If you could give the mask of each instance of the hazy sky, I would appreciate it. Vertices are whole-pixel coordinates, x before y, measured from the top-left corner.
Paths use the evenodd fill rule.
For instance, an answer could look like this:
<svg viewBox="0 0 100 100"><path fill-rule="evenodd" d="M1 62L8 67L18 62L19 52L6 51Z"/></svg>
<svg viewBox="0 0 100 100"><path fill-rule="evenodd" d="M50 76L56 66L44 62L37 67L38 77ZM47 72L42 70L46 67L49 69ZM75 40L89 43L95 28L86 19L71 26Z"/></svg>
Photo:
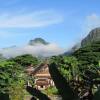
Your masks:
<svg viewBox="0 0 100 100"><path fill-rule="evenodd" d="M40 37L48 41L48 42L52 42L57 44L62 47L67 48L71 47L74 44L78 43L83 37L87 35L89 30L93 28L98 27L100 26L100 0L0 0L0 48L5 47L7 47L15 45L22 45L27 44L30 39L33 39L37 37Z"/></svg>

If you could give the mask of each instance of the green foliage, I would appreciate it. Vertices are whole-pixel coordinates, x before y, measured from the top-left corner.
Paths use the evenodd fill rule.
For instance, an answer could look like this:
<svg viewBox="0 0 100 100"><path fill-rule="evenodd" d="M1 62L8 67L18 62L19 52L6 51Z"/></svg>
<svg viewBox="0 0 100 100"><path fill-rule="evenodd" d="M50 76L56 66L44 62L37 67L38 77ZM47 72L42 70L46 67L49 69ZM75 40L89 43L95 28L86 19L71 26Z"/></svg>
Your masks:
<svg viewBox="0 0 100 100"><path fill-rule="evenodd" d="M16 79L16 74L19 72L16 72L16 68L14 68L15 63L13 62L9 62L5 61L1 63L0 66L0 92L4 93L8 90L8 86L10 86L15 76ZM19 67L18 66L18 68L19 68Z"/></svg>
<svg viewBox="0 0 100 100"><path fill-rule="evenodd" d="M32 56L33 55L26 54L25 55L19 56L16 57L12 59L12 60L16 62L22 66L26 67L30 65L33 65L34 66L38 64L39 62L37 58Z"/></svg>
<svg viewBox="0 0 100 100"><path fill-rule="evenodd" d="M44 90L44 93L48 95L58 95L59 94L57 88L55 87L49 87L48 89Z"/></svg>
<svg viewBox="0 0 100 100"><path fill-rule="evenodd" d="M87 66L91 64L98 65L100 58L100 41L96 42L94 44L94 42L82 48L81 48L75 52L74 53L73 55L76 57L77 57L77 59L81 62L79 63L83 66Z"/></svg>
<svg viewBox="0 0 100 100"><path fill-rule="evenodd" d="M76 56L80 57L78 59L78 61L75 57L71 56L59 56L55 57L57 56L51 58L51 64L52 62L56 64L58 68L61 73L66 79L69 84L69 87L70 85L72 89L73 87L74 92L75 90L77 94L81 96L80 97L84 95L85 92L90 91L91 91L92 95L91 93L91 96L94 95L95 92L99 89L100 79L100 67L98 63L99 61L99 55L97 54L98 57L97 58L95 57L94 56L91 61L90 58L91 60L92 55L91 57L90 47L87 47L87 50L86 47L85 47L80 51L79 49L80 54ZM89 54L87 58L84 57L88 55L83 56L82 56L82 60L80 55L85 55L83 54L86 53L87 55L87 51L88 53ZM94 51L98 51L98 48L95 49L97 50L93 49ZM96 94L99 93L98 91ZM91 62L89 62L90 59ZM93 62L98 62L96 63Z"/></svg>
<svg viewBox="0 0 100 100"><path fill-rule="evenodd" d="M23 87L25 83L25 82L22 75L23 73L23 68L19 65L13 61L4 61L0 63L0 94L9 94L10 99L13 100L20 100L18 99L11 99L13 95L14 97L15 92L19 93L21 92L18 92L21 91L22 91ZM19 90L19 91L16 91L18 90L16 89L19 88Z"/></svg>
<svg viewBox="0 0 100 100"><path fill-rule="evenodd" d="M50 70L53 75L50 75L54 78L53 79L57 80L56 84L58 85L57 89L55 87L51 87L44 91L48 95L54 95L58 94L58 90L56 90L59 88L60 93L66 97L66 93L64 93L64 91L65 89L68 93L67 97L70 98L72 98L69 96L74 94L73 90L74 90L76 94L81 97L84 94L88 91L92 91L91 92L94 96L94 100L99 100L100 95L100 91L99 87L100 83L100 42L97 42L90 44L82 48L81 48L74 53L73 56L54 56L50 58ZM23 67L21 66L27 66L32 65L34 66L38 64L39 62L37 58L27 54L28 55L25 55L19 56L9 60L3 61L0 64L0 96L2 96L2 94L9 95L10 99L13 100L22 100L24 97L24 85L27 80L33 85L34 85L33 82L34 78L31 77L26 75L25 74L23 71ZM64 80L62 77L62 76L65 78ZM58 81L61 80L63 81ZM76 96L74 97L77 97L77 95ZM61 87L62 85L62 89Z"/></svg>
<svg viewBox="0 0 100 100"><path fill-rule="evenodd" d="M64 76L63 78L63 76L58 69L56 64L55 63L51 63L49 67L49 71L53 80L54 80L55 85L58 90L59 94L60 96L61 94L62 100L78 100L78 97L77 92L73 91L72 86L71 88L68 82L65 78Z"/></svg>
<svg viewBox="0 0 100 100"><path fill-rule="evenodd" d="M32 84L33 86L34 80L33 82L34 78L32 78L24 73L24 67L22 66L27 66L31 65L36 66L34 65L38 64L38 60L37 58L30 55L23 55L21 56L20 56L10 59L3 61L0 63L0 94L4 94L3 96L9 95L10 100L23 100L24 98L25 85L27 81L30 81ZM0 99L2 98L1 96Z"/></svg>
<svg viewBox="0 0 100 100"><path fill-rule="evenodd" d="M12 84L10 88L9 94L10 96L10 100L23 100L24 96L24 86L25 82L22 80L21 80L17 82Z"/></svg>
<svg viewBox="0 0 100 100"><path fill-rule="evenodd" d="M56 63L60 71L63 75L65 78L66 76L68 80L71 80L74 76L74 78L77 77L78 73L79 75L78 63L77 59L75 57L71 56L58 56L56 57L57 56L51 58L51 62L52 62Z"/></svg>

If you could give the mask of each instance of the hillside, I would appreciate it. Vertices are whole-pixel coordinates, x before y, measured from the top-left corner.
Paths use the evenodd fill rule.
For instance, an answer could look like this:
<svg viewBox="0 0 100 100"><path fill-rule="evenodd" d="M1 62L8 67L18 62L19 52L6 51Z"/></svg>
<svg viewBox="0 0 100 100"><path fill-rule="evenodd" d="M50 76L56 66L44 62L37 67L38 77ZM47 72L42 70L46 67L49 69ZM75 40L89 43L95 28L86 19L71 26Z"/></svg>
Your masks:
<svg viewBox="0 0 100 100"><path fill-rule="evenodd" d="M92 30L91 30L87 36L78 44L74 45L70 50L64 53L64 55L70 55L79 49L84 47L93 43L98 42L100 41L100 28L96 28Z"/></svg>
<svg viewBox="0 0 100 100"><path fill-rule="evenodd" d="M82 47L89 44L93 42L99 41L100 39L100 28L96 28L94 29L89 33L87 37L82 40L81 45Z"/></svg>
<svg viewBox="0 0 100 100"><path fill-rule="evenodd" d="M98 64L98 63L100 59L100 28L96 28L94 29L89 33L87 37L83 39L81 43L81 47L73 53L74 56L78 58L78 59L81 63L86 65L91 64L99 65Z"/></svg>
<svg viewBox="0 0 100 100"><path fill-rule="evenodd" d="M98 64L98 63L100 60L100 41L96 41L94 42L90 42L92 43L87 45L83 47L82 47L79 49L75 51L73 55L78 58L79 61L82 61L80 62L86 65L91 64L99 65Z"/></svg>

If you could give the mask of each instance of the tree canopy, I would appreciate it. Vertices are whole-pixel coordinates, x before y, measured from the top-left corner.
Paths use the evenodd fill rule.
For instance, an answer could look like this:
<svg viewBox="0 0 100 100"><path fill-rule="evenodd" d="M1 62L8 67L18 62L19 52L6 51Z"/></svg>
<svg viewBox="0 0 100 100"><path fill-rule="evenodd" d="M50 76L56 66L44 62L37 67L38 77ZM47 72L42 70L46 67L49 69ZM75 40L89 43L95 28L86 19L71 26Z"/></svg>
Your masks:
<svg viewBox="0 0 100 100"><path fill-rule="evenodd" d="M37 58L32 56L33 55L27 54L19 56L18 56L12 59L14 61L24 67L26 67L30 65L34 65L33 66L37 65L39 61L38 60Z"/></svg>

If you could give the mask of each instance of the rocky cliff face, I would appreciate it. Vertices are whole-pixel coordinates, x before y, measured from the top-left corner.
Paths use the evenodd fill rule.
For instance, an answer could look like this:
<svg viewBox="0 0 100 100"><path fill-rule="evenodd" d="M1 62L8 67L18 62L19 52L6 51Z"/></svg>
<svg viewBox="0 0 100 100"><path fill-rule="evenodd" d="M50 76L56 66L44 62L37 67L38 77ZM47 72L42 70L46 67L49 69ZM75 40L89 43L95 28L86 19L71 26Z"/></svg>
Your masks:
<svg viewBox="0 0 100 100"><path fill-rule="evenodd" d="M82 40L81 45L82 47L87 45L93 42L100 41L100 28L96 28L92 30L87 37Z"/></svg>

